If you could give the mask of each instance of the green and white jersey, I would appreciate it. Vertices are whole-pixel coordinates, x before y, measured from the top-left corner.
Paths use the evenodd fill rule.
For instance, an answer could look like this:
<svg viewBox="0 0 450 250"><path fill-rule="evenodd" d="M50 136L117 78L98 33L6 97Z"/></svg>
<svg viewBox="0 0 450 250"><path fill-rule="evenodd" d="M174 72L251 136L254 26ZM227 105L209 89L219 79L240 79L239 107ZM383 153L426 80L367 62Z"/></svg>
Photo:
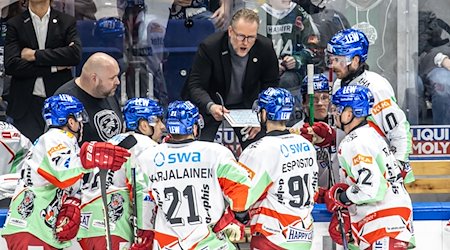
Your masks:
<svg viewBox="0 0 450 250"><path fill-rule="evenodd" d="M250 193L250 181L246 169L238 165L231 151L220 144L201 141L187 140L179 143L163 143L142 154L142 162L146 162L146 167L142 168L150 179L150 186L152 194L158 207L155 224L155 235L154 248L163 249L236 249L223 233L216 234L212 232L212 228L220 218L228 205L235 211L245 211L258 198Z"/></svg>
<svg viewBox="0 0 450 250"><path fill-rule="evenodd" d="M1 235L11 235L20 232L26 232L35 236L50 245L56 248L65 248L71 245L70 241L61 242L56 239L55 234L55 225L58 214L63 203L67 196L77 196L80 187L83 174L88 172L81 164L79 156L79 148L76 137L69 132L56 128L52 128L36 140L35 145L31 148L26 157L21 172L21 176L10 205L8 216L3 230Z"/></svg>
<svg viewBox="0 0 450 250"><path fill-rule="evenodd" d="M316 150L313 145L302 136L295 134L291 134L287 131L270 131L265 137L249 145L240 156L239 163L247 167L252 177L252 189L265 191L261 198L254 204L250 210L251 219L250 224L252 234L257 233L265 236L268 240L284 249L311 249L313 234L313 218L311 213L314 205L314 196L318 188L318 170Z"/></svg>
<svg viewBox="0 0 450 250"><path fill-rule="evenodd" d="M374 97L374 104L369 119L372 123L373 127L384 137L396 159L405 162L409 162L409 155L412 151L412 138L410 130L410 125L403 110L398 105L393 88L387 79L376 73L366 70L362 74L353 79L351 82L345 85L361 85L370 89ZM333 85L332 93L334 94L343 84L341 80L337 79ZM409 183L415 180L412 170L407 175L404 183ZM337 133L337 145L338 145L343 136L342 135L342 131L338 130Z"/></svg>
<svg viewBox="0 0 450 250"><path fill-rule="evenodd" d="M106 183L107 191L108 213L111 235L118 236L133 243L133 231L131 222L132 208L132 202L131 198L132 188L132 181L131 170L132 166L138 168L146 165L140 164L137 160L138 156L146 149L154 147L157 143L147 136L132 132L127 132L115 136L107 142L117 145L128 136L134 136L137 142L130 150L131 156L125 164L118 171L108 171ZM105 227L100 185L99 170L95 169L90 176L86 175L84 181L81 191L82 195L81 204L81 223L77 238L85 238L96 237L105 235ZM143 176L138 173L142 172L136 170L137 207L138 217L137 224L139 229L153 229L153 225L151 221L153 214L154 203L149 195L146 181Z"/></svg>
<svg viewBox="0 0 450 250"><path fill-rule="evenodd" d="M384 139L368 124L355 129L345 136L338 149L338 155L341 180L350 186L346 191L346 195L353 204L348 208L352 225L352 231L355 239L359 244L360 249L366 249L380 239L384 237L390 237L415 245L412 221L412 205L410 197L405 188L399 165Z"/></svg>

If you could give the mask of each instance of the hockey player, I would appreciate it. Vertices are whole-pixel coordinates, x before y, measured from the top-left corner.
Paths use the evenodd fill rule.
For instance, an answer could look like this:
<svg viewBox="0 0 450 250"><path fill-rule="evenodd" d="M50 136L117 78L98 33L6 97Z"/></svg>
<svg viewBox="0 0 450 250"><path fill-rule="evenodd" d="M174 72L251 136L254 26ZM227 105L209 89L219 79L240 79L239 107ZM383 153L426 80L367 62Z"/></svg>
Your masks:
<svg viewBox="0 0 450 250"><path fill-rule="evenodd" d="M402 173L405 179L405 184L414 181L414 177L409 164L409 155L412 151L412 140L410 130L410 125L404 113L396 102L395 94L391 85L385 78L374 72L369 71L366 63L369 43L367 38L362 31L354 29L347 29L336 33L327 44L326 55L329 67L332 68L337 78L332 87L333 94L340 88L349 85L360 85L368 87L373 94L375 101L369 120L369 125L373 126L387 141L391 150L401 165ZM338 143L342 136L338 132Z"/></svg>
<svg viewBox="0 0 450 250"><path fill-rule="evenodd" d="M20 169L26 154L32 144L28 138L26 137L12 125L6 122L0 121L0 201L1 199L0 206L5 204L7 208L9 204L9 200L2 201L6 198L11 198L17 185L17 182L20 177Z"/></svg>
<svg viewBox="0 0 450 250"><path fill-rule="evenodd" d="M148 243L147 249L151 244L153 235L153 226L149 224L153 214L152 208L155 204L149 199L145 181L142 176L132 176L131 167L147 166L137 161L138 156L146 149L155 146L160 140L165 127L162 120L163 110L159 103L147 98L134 98L128 100L123 110L127 132L117 135L109 140L112 144L123 144L131 136L135 139L133 144L126 143L131 153L131 157L122 168L116 171L109 171L106 185L108 196L108 209L111 231L112 249L118 249L129 248L134 239L133 230L130 220L132 214L131 189L135 188L137 197L132 197L136 203L139 217L132 219L138 219L138 228L147 230L138 230L136 234L140 235L142 248ZM101 193L99 187L99 171L95 169L87 179L82 188L81 227L77 236L81 239L80 244L84 250L106 249L105 231L104 226L98 223L103 221L103 214L98 212L102 210ZM132 181L134 177L136 181L136 187Z"/></svg>
<svg viewBox="0 0 450 250"><path fill-rule="evenodd" d="M82 103L74 97L63 94L46 98L44 103L43 116L49 129L46 133L39 137L28 153L21 171L21 176L11 203L7 220L2 235L6 240L9 249L27 250L31 246L37 246L43 249L59 249L71 246L70 240L76 236L80 223L79 195L78 193L83 174L96 167L115 170L121 167L129 155L128 151L120 147L104 142L86 142L79 148L78 143L81 139L83 123L87 117Z"/></svg>
<svg viewBox="0 0 450 250"><path fill-rule="evenodd" d="M309 123L310 119L309 116L310 112L309 101L309 96L307 93L308 75L304 78L301 90L303 103L302 101L303 113L305 114L304 119L293 126L290 131L294 133L300 134L308 140L314 143L317 153L319 169L319 187L320 187L316 202L323 203L323 199L324 191L330 187L332 178L329 175L329 170L332 168L330 155L335 153L335 145L336 131L329 124L329 108L331 99L329 92L329 82L327 77L322 73L313 75L314 105L314 123L311 127ZM338 168L337 166L333 168L334 177L338 177Z"/></svg>
<svg viewBox="0 0 450 250"><path fill-rule="evenodd" d="M296 87L300 87L306 69L305 66L312 58L312 52L307 49L309 45L317 42L318 30L309 14L300 6L293 2L288 0L266 0L264 4L257 10L260 17L261 23L259 27L258 33L272 39L275 51L279 59L280 87L287 88L292 90Z"/></svg>
<svg viewBox="0 0 450 250"><path fill-rule="evenodd" d="M314 203L314 196L317 189L318 168L317 164L316 151L311 143L301 136L296 134L291 134L286 127L286 123L292 111L294 104L293 96L286 90L281 88L270 88L260 93L256 108L261 125L267 128L267 133L263 138L247 147L240 156L239 163L247 169L252 177L252 188L266 191L250 210L252 239L250 249L271 249L275 250L290 249L311 249L313 230L313 219L311 214Z"/></svg>
<svg viewBox="0 0 450 250"><path fill-rule="evenodd" d="M310 112L309 101L309 95L307 95L307 89L308 79L307 75L303 80L303 83L301 87L302 101L302 106L304 115L304 119L291 127L290 131L294 133L301 134L307 139L319 147L326 147L330 146L335 137L335 131L327 124L329 116L328 115L330 100L328 78L323 74L315 74L313 77L314 103L314 122L313 126L309 126L309 116Z"/></svg>
<svg viewBox="0 0 450 250"><path fill-rule="evenodd" d="M32 145L29 139L22 134L19 130L12 125L6 122L0 121L0 171L0 175L15 173L20 170L20 166L28 150Z"/></svg>
<svg viewBox="0 0 450 250"><path fill-rule="evenodd" d="M147 163L144 171L150 179L151 192L158 207L155 223L155 234L154 249L235 249L234 245L223 235L223 231L237 239L242 238L243 231L236 221L225 226L219 220L229 204L231 210L239 212L246 210L257 197L249 197L250 180L246 169L238 165L231 151L220 144L195 140L198 138L203 121L196 106L190 102L174 101L168 106L166 126L172 137L168 141L142 153L142 161ZM213 229L214 224L219 224L218 228ZM221 229L225 229L216 234Z"/></svg>
<svg viewBox="0 0 450 250"><path fill-rule="evenodd" d="M414 246L414 240L412 222L412 205L410 197L404 186L400 168L396 159L386 142L380 134L368 124L370 119L372 106L374 102L374 98L370 90L363 86L352 85L342 87L333 95L332 100L335 107L334 115L337 127L344 131L346 135L338 149L338 156L340 167L341 183L337 183L326 193L325 200L329 212L334 212L338 209L346 209L341 210L345 221L345 231L350 230L350 220L352 233L356 245L362 250L388 249L405 250ZM329 229L330 235L334 241L342 244L342 238L339 228L336 214L334 214Z"/></svg>

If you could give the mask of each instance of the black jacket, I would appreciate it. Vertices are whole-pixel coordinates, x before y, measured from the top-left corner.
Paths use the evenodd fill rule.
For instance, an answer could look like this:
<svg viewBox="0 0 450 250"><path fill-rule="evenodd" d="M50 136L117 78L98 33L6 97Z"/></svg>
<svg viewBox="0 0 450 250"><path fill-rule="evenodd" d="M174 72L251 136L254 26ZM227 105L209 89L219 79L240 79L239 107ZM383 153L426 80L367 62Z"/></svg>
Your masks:
<svg viewBox="0 0 450 250"><path fill-rule="evenodd" d="M226 31L215 33L206 38L200 45L194 59L190 75L183 92L183 97L192 101L198 107L204 116L206 113L206 106L210 101L220 105L220 101L215 93L219 92L226 101L231 82L231 59L228 42L228 33ZM251 108L254 100L256 100L260 91L272 86L278 86L279 75L278 66L278 60L274 51L272 41L264 36L258 35L256 42L249 52L249 56L243 84L243 91L244 101L241 108Z"/></svg>
<svg viewBox="0 0 450 250"><path fill-rule="evenodd" d="M44 50L39 50L39 47L29 10L24 11L21 15L16 16L10 19L7 24L7 30L5 44L5 70L7 74L12 76L10 92L7 98L9 102L7 113L15 119L19 119L24 116L30 104L35 81L37 77L43 77L47 97L52 96L56 90L63 84L73 78L71 70L65 69L51 74L51 66L74 66L78 65L81 59L81 42L76 29L76 20L69 15L65 14L51 8L50 14L46 42ZM33 62L29 62L21 58L21 52L23 48L28 48L36 50L36 60ZM74 44L69 46L72 41Z"/></svg>

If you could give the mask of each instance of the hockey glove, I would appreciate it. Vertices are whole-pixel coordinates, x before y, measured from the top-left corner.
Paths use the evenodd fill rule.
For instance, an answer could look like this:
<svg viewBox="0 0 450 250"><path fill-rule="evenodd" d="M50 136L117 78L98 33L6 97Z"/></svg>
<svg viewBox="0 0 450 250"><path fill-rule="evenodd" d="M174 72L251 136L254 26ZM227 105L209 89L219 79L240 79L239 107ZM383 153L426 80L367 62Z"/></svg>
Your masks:
<svg viewBox="0 0 450 250"><path fill-rule="evenodd" d="M133 243L130 249L131 250L147 250L152 248L152 245L154 236L154 232L151 230L142 230L138 229L137 236L137 242Z"/></svg>
<svg viewBox="0 0 450 250"><path fill-rule="evenodd" d="M311 126L307 123L306 122L300 130L302 136L314 144L320 147L327 147L331 145L334 140L336 136L336 131L327 124L323 122L313 122L315 123Z"/></svg>
<svg viewBox="0 0 450 250"><path fill-rule="evenodd" d="M340 245L343 245L342 230L340 227L339 222L338 216L337 212L334 212L331 219L328 230L331 238L335 242ZM347 241L348 243L350 240L351 231L351 227L350 216L348 210L342 208L341 213L343 221L343 231L345 232Z"/></svg>
<svg viewBox="0 0 450 250"><path fill-rule="evenodd" d="M215 225L213 229L213 233L223 232L227 235L229 240L233 241L237 241L243 238L244 234L245 225L240 222L236 219L233 211L228 207L225 211L221 218L219 220Z"/></svg>
<svg viewBox="0 0 450 250"><path fill-rule="evenodd" d="M321 204L325 203L325 197L326 193L328 190L322 187L319 187L318 193L317 191L315 194L314 199L315 203L317 203Z"/></svg>
<svg viewBox="0 0 450 250"><path fill-rule="evenodd" d="M86 169L91 169L95 167L99 167L101 169L106 169L114 171L120 169L124 162L126 162L130 154L127 150L119 146L116 146L110 143L106 142L85 142L82 146L80 150L80 156L82 165Z"/></svg>
<svg viewBox="0 0 450 250"><path fill-rule="evenodd" d="M80 200L76 198L72 197L68 197L64 202L59 213L57 217L56 228L55 233L56 231L56 236L59 241L67 241L75 238L79 229L80 223Z"/></svg>
<svg viewBox="0 0 450 250"><path fill-rule="evenodd" d="M328 211L332 213L333 212L340 208L346 208L350 205L353 204L349 201L345 202L341 201L340 196L341 198L341 193L345 192L349 187L350 186L344 183L338 183L334 185L326 192L325 197L325 203Z"/></svg>

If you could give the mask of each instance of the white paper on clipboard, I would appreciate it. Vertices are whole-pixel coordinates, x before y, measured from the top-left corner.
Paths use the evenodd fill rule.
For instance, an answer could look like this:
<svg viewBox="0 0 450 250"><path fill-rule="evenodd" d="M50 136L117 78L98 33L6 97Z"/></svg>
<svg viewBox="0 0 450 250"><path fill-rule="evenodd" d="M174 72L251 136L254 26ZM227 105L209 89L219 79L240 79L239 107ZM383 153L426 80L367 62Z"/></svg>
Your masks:
<svg viewBox="0 0 450 250"><path fill-rule="evenodd" d="M231 127L248 127L246 126L255 127L260 127L260 124L257 117L257 114L250 109L235 109L229 111L231 112L224 115L225 118L229 123Z"/></svg>

